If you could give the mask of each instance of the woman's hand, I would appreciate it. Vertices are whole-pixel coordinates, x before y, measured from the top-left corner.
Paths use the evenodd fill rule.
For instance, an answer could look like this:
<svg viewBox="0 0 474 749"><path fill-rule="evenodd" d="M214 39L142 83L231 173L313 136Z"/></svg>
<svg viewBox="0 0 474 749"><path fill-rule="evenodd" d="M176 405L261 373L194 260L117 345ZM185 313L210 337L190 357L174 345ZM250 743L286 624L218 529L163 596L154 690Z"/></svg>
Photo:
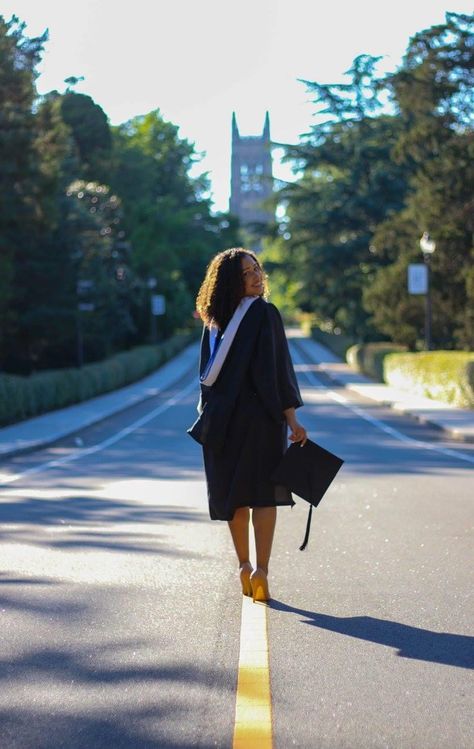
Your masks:
<svg viewBox="0 0 474 749"><path fill-rule="evenodd" d="M305 446L304 445L308 439L306 429L302 425L295 421L295 425L291 427L291 433L289 436L289 440L292 442L301 442L301 446Z"/></svg>
<svg viewBox="0 0 474 749"><path fill-rule="evenodd" d="M308 439L306 429L296 420L295 411L294 407L284 410L284 414L289 428L290 428L291 432L288 439L292 442L301 442L301 446L305 446L304 445Z"/></svg>

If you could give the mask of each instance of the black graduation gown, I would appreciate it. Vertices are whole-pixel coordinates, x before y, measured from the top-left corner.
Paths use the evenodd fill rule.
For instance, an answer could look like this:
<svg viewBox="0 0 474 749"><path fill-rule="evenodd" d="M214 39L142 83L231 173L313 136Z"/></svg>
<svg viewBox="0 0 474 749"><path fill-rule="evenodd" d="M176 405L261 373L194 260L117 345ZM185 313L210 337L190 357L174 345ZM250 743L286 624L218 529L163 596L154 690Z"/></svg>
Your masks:
<svg viewBox="0 0 474 749"><path fill-rule="evenodd" d="M245 506L253 507L285 505L294 505L291 494L285 487L274 485L269 478L279 463L287 447L287 427L283 412L286 408L303 406L292 363L281 317L276 307L259 297L249 308L240 325L217 380L211 387L201 386L201 396L198 410L200 414L198 429L190 428L189 433L202 443L211 519L231 520L237 508ZM204 327L201 343L200 370L202 375L210 355L209 330Z"/></svg>

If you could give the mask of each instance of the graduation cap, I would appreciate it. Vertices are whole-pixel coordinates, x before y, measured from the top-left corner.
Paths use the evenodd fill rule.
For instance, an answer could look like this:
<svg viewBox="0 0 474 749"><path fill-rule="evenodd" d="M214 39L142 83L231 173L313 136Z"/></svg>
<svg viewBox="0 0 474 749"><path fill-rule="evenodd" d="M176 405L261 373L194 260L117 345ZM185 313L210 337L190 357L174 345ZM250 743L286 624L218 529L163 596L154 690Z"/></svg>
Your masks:
<svg viewBox="0 0 474 749"><path fill-rule="evenodd" d="M294 443L289 447L271 478L274 483L285 486L293 493L310 503L307 525L304 540L299 550L304 550L308 541L313 507L317 507L344 462L341 458L312 441L308 439L302 447L300 443Z"/></svg>

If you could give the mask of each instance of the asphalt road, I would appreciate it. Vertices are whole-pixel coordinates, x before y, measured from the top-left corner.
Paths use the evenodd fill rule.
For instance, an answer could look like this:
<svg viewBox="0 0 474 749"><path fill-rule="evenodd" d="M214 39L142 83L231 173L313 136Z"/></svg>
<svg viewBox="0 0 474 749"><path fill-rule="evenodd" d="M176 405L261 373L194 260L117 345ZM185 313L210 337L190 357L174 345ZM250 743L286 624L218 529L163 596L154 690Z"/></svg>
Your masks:
<svg viewBox="0 0 474 749"><path fill-rule="evenodd" d="M197 390L191 373L173 388L52 447L4 462L0 469L0 621L0 748L10 749L144 749L232 747L239 646L241 599L232 547L226 524L209 521L199 447L184 432L194 418ZM273 599L268 614L274 748L319 749L473 749L472 522L474 446L447 443L436 431L329 384L305 362L302 351L292 346L305 405L299 414L313 438L345 458L345 465L315 513L308 550L299 552L306 521L306 504L298 499L295 509L280 509L270 575Z"/></svg>

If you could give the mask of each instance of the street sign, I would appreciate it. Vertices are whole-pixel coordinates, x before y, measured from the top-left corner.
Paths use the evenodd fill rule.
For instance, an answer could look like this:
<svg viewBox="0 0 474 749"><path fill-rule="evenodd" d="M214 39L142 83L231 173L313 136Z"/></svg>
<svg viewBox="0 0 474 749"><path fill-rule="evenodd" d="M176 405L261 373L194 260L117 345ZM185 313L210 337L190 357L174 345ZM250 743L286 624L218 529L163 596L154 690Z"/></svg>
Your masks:
<svg viewBox="0 0 474 749"><path fill-rule="evenodd" d="M82 279L77 281L77 291L78 295L84 295L90 292L94 289L95 283L93 280Z"/></svg>
<svg viewBox="0 0 474 749"><path fill-rule="evenodd" d="M425 264L409 264L408 269L408 290L409 294L416 295L427 294L428 288L428 272Z"/></svg>
<svg viewBox="0 0 474 749"><path fill-rule="evenodd" d="M166 310L166 306L165 297L162 295L157 295L155 294L151 296L151 307L152 315L155 316L164 315Z"/></svg>

